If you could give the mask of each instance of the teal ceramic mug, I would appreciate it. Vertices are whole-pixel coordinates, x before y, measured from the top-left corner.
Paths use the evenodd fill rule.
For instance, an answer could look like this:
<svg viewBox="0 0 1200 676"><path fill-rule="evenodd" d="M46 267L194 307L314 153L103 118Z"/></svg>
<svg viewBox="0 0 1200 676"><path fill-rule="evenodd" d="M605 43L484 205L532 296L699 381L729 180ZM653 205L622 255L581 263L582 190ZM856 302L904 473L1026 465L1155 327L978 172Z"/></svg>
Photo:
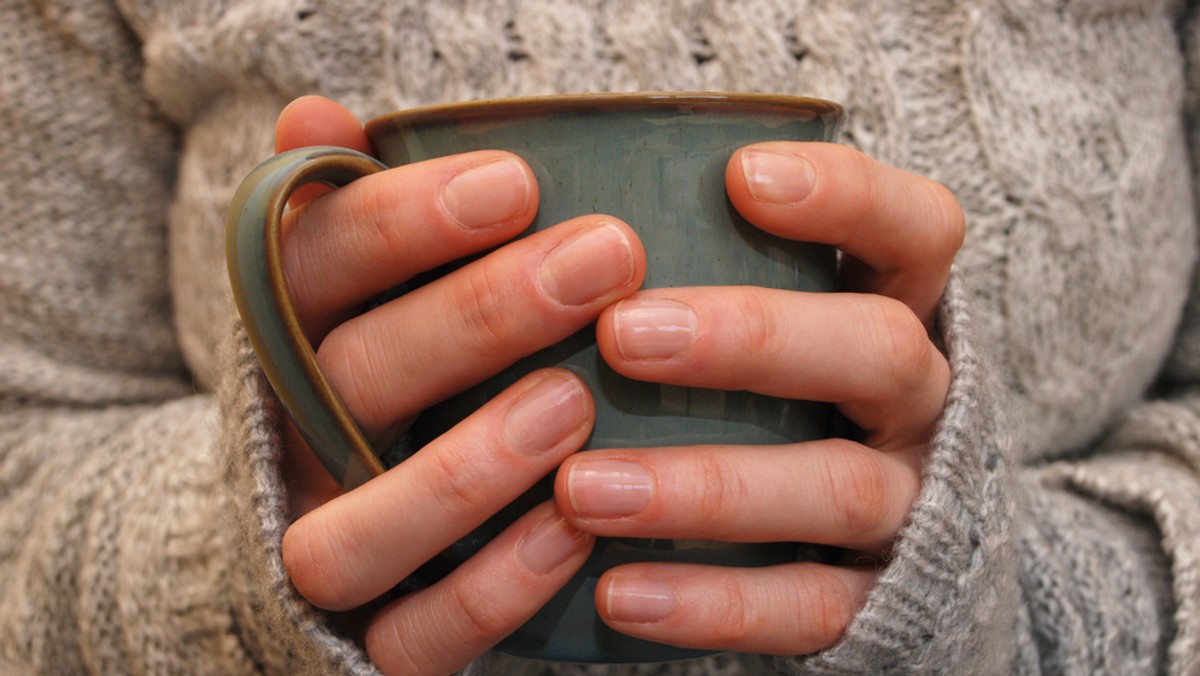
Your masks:
<svg viewBox="0 0 1200 676"><path fill-rule="evenodd" d="M386 469L321 373L288 295L280 257L281 222L288 196L302 184L316 181L338 186L386 168L483 148L508 150L524 158L537 177L541 198L531 232L583 214L604 213L621 218L637 232L648 254L645 287L748 285L808 291L833 291L836 283L836 253L831 247L779 239L748 224L734 211L723 190L725 166L736 148L760 141L831 141L840 123L842 108L828 101L775 95L665 92L655 93L552 96L480 101L402 111L370 121L366 130L379 159L342 149L318 147L283 153L255 168L239 189L230 210L228 260L234 296L252 344L279 399L328 471L349 490ZM591 327L512 366L490 380L426 411L410 430L415 449L442 433L534 368L556 365L580 374L594 394L596 423L586 448L618 448L700 444L780 444L825 437L831 411L827 405L757 395L661 385L625 379L603 364ZM771 565L795 559L798 545L786 543L729 543L601 538L584 568L540 613L498 647L518 656L581 662L648 662L692 657L701 653L632 638L609 629L596 614L593 597L598 576L612 566L635 561L669 561L741 566ZM530 506L550 497L552 483L547 479L416 574L429 584L472 554Z"/></svg>

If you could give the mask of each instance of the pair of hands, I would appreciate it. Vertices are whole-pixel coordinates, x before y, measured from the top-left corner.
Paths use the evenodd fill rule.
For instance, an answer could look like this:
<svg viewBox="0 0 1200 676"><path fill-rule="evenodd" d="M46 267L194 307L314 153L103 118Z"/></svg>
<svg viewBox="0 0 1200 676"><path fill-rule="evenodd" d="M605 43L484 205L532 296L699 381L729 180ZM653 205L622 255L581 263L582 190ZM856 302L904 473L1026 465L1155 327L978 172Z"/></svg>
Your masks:
<svg viewBox="0 0 1200 676"><path fill-rule="evenodd" d="M639 290L647 255L629 226L610 216L588 214L514 242L537 211L538 188L528 167L511 153L484 151L426 161L367 177L318 200L319 185L297 192L285 230L283 260L293 298L326 374L370 439L388 439L431 404L596 321L599 350L613 369L635 379L833 402L863 432L860 440L832 439L774 447L618 449L575 454L592 426L592 398L577 377L556 368L532 373L393 470L344 496L290 427L284 469L296 521L283 538L284 563L297 589L318 607L340 612L369 604L557 467L555 499L532 510L444 580L373 610L364 634L368 653L384 672L445 673L462 667L524 623L580 568L598 536L813 542L879 555L892 543L920 489L920 469L949 386L949 364L928 337L937 304L964 234L963 212L945 187L833 144L775 142L740 149L728 163L725 188L746 220L779 236L836 245L843 253L843 294L814 294L744 287ZM777 654L806 654L832 645L864 600L876 570L800 562L755 570L655 563L620 566L602 576L595 602L603 621L628 634L680 646ZM370 151L361 124L344 107L308 96L291 103L277 122L277 150L320 144ZM355 314L365 301L433 267L500 245L485 257L365 314Z"/></svg>

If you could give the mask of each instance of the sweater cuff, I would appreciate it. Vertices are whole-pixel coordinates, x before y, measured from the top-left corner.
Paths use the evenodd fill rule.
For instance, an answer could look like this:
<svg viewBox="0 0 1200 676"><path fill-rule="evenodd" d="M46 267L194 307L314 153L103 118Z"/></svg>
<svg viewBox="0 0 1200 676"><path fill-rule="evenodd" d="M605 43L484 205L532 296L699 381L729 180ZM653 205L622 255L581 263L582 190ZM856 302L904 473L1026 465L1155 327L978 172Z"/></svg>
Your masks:
<svg viewBox="0 0 1200 676"><path fill-rule="evenodd" d="M775 658L776 668L783 673L937 673L952 665L957 673L1005 673L1014 660L1013 624L1020 602L1012 527L1012 444L1008 427L998 414L1006 409L998 399L1003 387L972 334L969 297L957 269L951 275L938 317L953 376L943 416L935 431L923 475L923 486L890 557L865 603L838 644L823 653L806 658Z"/></svg>
<svg viewBox="0 0 1200 676"><path fill-rule="evenodd" d="M231 492L232 525L238 560L233 605L241 640L267 673L378 674L362 648L335 632L324 615L309 604L294 588L282 562L281 545L283 535L290 522L286 491L279 469L282 449L280 409L239 321L232 331L231 347L225 352L232 359L219 392L224 421L221 449L226 484Z"/></svg>

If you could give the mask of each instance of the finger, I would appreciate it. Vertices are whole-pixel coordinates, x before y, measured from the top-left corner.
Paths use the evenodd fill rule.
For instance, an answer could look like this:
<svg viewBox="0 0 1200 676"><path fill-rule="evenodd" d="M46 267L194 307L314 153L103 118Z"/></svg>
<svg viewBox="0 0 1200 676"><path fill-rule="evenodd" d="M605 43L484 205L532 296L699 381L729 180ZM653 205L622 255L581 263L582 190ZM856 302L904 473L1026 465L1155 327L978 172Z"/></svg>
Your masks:
<svg viewBox="0 0 1200 676"><path fill-rule="evenodd" d="M276 152L280 153L297 148L319 145L327 145L348 148L371 155L372 150L362 125L354 114L342 106L328 99L318 96L304 96L293 101L284 108L276 122L275 139ZM318 184L311 184L296 190L288 204L295 207L329 191L329 187Z"/></svg>
<svg viewBox="0 0 1200 676"><path fill-rule="evenodd" d="M366 177L289 213L285 219L282 252L284 270L293 299L310 337L316 342L335 324L364 302L436 266L496 246L525 230L536 212L538 195L535 178L522 160L508 152L481 151L408 165Z"/></svg>
<svg viewBox="0 0 1200 676"><path fill-rule="evenodd" d="M367 651L375 665L388 674L442 674L455 672L529 620L581 567L593 545L595 539L570 527L550 504L542 504L512 526L438 584L395 601L375 616L369 624L366 636Z"/></svg>
<svg viewBox="0 0 1200 676"><path fill-rule="evenodd" d="M733 448L709 446L627 450L600 450L574 455L565 461L556 475L556 494L560 508L575 526L597 535L620 537L694 539L748 542L809 542L877 552L895 539L921 486L919 462L907 455L882 453L849 440L832 439L784 446L750 446Z"/></svg>
<svg viewBox="0 0 1200 676"><path fill-rule="evenodd" d="M875 571L833 567L812 563L797 563L757 569L711 567L680 564L631 564L610 570L600 578L594 600L602 619L616 630L630 635L681 647L783 655L809 654L826 648L836 642L863 603L876 575Z"/></svg>
<svg viewBox="0 0 1200 676"><path fill-rule="evenodd" d="M592 427L592 400L580 380L566 371L551 368L526 377L457 426L390 471L304 515L287 530L283 543L283 560L297 589L315 605L332 610L351 609L385 592L453 542L460 539L521 494L582 444Z"/></svg>
<svg viewBox="0 0 1200 676"><path fill-rule="evenodd" d="M951 263L965 236L965 221L961 207L949 190L935 181L884 165L853 149L836 144L775 142L753 145L735 152L727 166L726 185L731 201L743 216L763 229L787 238L837 245L847 256L848 289L887 295L907 304L929 326L950 270Z"/></svg>
<svg viewBox="0 0 1200 676"><path fill-rule="evenodd" d="M645 256L635 235L624 223L610 217L588 215L508 244L487 256L337 327L320 346L317 357L326 375L364 431L373 436L445 398L492 375L522 357L564 339L592 322L603 307L635 291L644 276Z"/></svg>
<svg viewBox="0 0 1200 676"><path fill-rule="evenodd" d="M947 360L931 342L923 324L908 307L887 297L861 294L810 294L748 287L668 288L642 292L605 310L598 323L597 340L605 361L621 374L640 380L730 390L750 390L767 395L837 403L849 418L873 435L878 443L906 443L914 438L924 438L941 414L950 378Z"/></svg>
<svg viewBox="0 0 1200 676"><path fill-rule="evenodd" d="M288 507L291 518L296 519L326 503L344 492L340 483L324 466L316 454L312 451L292 420L285 420L283 431L284 439L280 468L287 490Z"/></svg>

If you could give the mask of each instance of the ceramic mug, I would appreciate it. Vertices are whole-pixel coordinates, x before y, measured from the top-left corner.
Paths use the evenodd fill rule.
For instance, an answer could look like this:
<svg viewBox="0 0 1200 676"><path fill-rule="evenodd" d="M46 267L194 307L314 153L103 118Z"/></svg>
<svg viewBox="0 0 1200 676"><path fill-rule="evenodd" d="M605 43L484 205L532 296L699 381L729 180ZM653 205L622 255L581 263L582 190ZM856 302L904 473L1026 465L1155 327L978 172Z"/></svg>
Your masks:
<svg viewBox="0 0 1200 676"><path fill-rule="evenodd" d="M736 148L762 141L831 141L843 115L839 105L815 99L758 94L664 92L514 98L418 108L377 118L365 127L379 159L343 149L318 147L285 152L261 164L243 182L230 209L228 259L235 300L253 346L278 397L328 471L349 490L386 469L321 373L288 295L280 257L281 219L289 196L300 185L314 181L340 186L367 174L426 159L481 149L509 150L524 158L537 178L541 198L531 232L584 214L603 213L621 218L639 235L648 256L644 287L747 285L807 291L834 291L836 282L836 253L831 247L776 238L747 223L735 212L724 191L725 166ZM581 376L594 395L596 410L594 430L585 448L618 448L700 444L780 444L825 437L831 408L817 403L635 381L616 374L601 360L590 327L517 363L488 381L425 411L410 430L416 448L447 430L519 378L540 367L561 366ZM665 561L748 566L772 565L795 559L797 545L786 543L729 543L601 538L581 572L528 623L497 647L517 656L580 662L640 662L687 658L703 653L635 639L607 628L595 611L593 596L598 576L610 567L632 561ZM552 496L549 478L417 573L429 584L473 553L530 506Z"/></svg>

